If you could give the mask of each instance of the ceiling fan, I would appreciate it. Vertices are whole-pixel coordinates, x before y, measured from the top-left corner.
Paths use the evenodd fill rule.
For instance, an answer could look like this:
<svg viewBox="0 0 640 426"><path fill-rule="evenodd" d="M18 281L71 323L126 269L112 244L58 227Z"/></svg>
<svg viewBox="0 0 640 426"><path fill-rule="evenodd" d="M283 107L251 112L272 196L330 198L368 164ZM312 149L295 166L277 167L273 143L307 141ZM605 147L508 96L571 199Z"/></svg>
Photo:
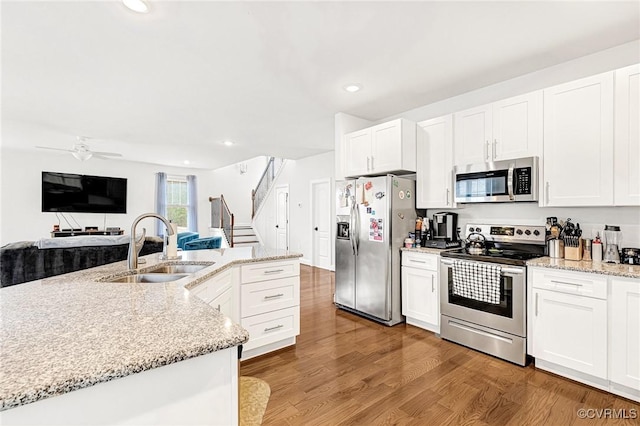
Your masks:
<svg viewBox="0 0 640 426"><path fill-rule="evenodd" d="M92 151L86 142L89 138L82 136L77 137L78 142L74 145L72 149L65 149L48 147L40 146L36 146L36 148L53 150L69 152L77 159L83 161L87 160L91 158L108 159L111 157L122 157L122 155L118 153Z"/></svg>

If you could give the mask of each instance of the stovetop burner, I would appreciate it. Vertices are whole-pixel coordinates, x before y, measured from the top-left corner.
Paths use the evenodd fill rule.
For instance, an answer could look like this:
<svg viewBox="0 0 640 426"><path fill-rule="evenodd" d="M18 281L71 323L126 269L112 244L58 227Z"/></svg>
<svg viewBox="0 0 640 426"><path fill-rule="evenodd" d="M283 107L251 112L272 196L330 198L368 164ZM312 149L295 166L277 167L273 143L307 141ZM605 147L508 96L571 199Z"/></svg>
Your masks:
<svg viewBox="0 0 640 426"><path fill-rule="evenodd" d="M469 241L478 242L471 237L480 233L483 238L480 249L477 244L468 244L474 249L463 248L452 250L442 251L441 256L445 257L504 264L522 266L526 265L527 260L545 256L545 242L544 227L532 226L492 225L485 225L467 224L466 229Z"/></svg>
<svg viewBox="0 0 640 426"><path fill-rule="evenodd" d="M522 252L515 250L500 250L494 251L490 249L485 251L483 254L471 254L464 248L454 250L442 251L440 256L445 257L472 260L521 266L525 265L527 260L544 256L544 253L538 253Z"/></svg>

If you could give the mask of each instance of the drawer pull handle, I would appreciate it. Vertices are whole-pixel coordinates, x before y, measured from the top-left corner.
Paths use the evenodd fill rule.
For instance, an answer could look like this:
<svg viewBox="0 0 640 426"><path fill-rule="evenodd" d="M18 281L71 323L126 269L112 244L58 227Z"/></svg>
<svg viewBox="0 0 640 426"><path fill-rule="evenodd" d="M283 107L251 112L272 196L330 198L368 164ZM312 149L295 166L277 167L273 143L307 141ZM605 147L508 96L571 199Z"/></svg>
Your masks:
<svg viewBox="0 0 640 426"><path fill-rule="evenodd" d="M275 270L266 270L265 269L264 274L270 274L284 272L284 269L277 269Z"/></svg>
<svg viewBox="0 0 640 426"><path fill-rule="evenodd" d="M409 259L411 262L424 264L427 263L426 261L422 261L413 259Z"/></svg>
<svg viewBox="0 0 640 426"><path fill-rule="evenodd" d="M267 300L275 298L278 298L283 296L285 295L281 293L279 294L264 296L264 299Z"/></svg>
<svg viewBox="0 0 640 426"><path fill-rule="evenodd" d="M269 327L264 329L264 332L268 332L276 330L284 327L285 326L281 324L273 327Z"/></svg>
<svg viewBox="0 0 640 426"><path fill-rule="evenodd" d="M577 283L568 282L564 281L555 280L551 280L552 283L556 284L560 284L571 285L581 287L583 286L583 284Z"/></svg>
<svg viewBox="0 0 640 426"><path fill-rule="evenodd" d="M436 292L435 291L434 278L436 276L432 275L431 274L431 279L432 293Z"/></svg>

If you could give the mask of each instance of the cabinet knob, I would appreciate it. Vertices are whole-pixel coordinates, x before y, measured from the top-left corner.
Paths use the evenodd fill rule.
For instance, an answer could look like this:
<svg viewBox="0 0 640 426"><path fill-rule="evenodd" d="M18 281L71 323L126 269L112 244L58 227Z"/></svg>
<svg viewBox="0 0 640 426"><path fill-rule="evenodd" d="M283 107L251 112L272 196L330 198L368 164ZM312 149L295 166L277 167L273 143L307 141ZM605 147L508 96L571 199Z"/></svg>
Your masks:
<svg viewBox="0 0 640 426"><path fill-rule="evenodd" d="M314 230L317 231L318 231L318 227L315 227Z"/></svg>
<svg viewBox="0 0 640 426"><path fill-rule="evenodd" d="M279 228L279 225L275 225L276 228Z"/></svg>

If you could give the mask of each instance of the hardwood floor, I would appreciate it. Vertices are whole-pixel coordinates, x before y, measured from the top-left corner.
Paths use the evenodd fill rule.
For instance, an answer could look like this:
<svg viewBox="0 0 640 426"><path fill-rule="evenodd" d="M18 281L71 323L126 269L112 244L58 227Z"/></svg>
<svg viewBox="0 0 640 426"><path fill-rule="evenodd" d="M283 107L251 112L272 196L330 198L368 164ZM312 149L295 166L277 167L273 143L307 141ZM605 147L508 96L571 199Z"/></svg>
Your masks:
<svg viewBox="0 0 640 426"><path fill-rule="evenodd" d="M533 365L523 368L441 339L432 333L406 324L388 327L335 308L333 304L334 273L302 265L301 270L301 332L296 346L241 363L241 374L258 377L270 383L272 393L264 418L263 425L363 425L386 424L439 425L640 425L640 404L536 369ZM582 419L578 417L578 409L610 410L608 418ZM597 416L597 412L589 411L590 416Z"/></svg>

